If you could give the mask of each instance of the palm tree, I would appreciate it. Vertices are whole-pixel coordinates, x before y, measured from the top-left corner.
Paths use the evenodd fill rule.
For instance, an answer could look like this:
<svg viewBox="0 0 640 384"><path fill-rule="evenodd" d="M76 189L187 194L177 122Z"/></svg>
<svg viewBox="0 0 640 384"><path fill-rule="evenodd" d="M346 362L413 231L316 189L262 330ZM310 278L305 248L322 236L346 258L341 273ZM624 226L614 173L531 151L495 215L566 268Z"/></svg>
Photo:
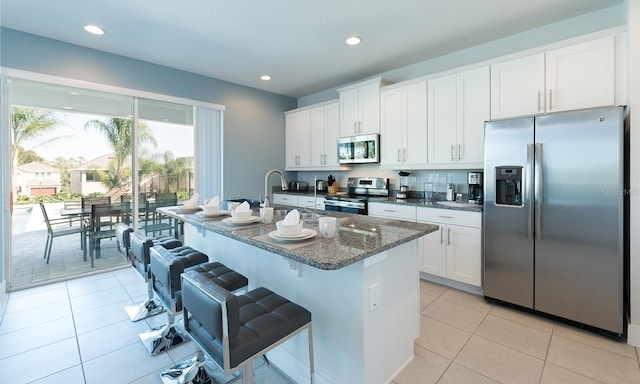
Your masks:
<svg viewBox="0 0 640 384"><path fill-rule="evenodd" d="M125 179L124 174L124 164L127 158L131 155L133 143L132 136L132 124L131 119L121 118L111 118L107 121L91 120L85 123L85 129L93 128L104 133L113 151L116 162L115 169L115 186L122 187ZM148 126L143 122L139 122L138 129L138 139L140 143L151 143L155 146L156 142Z"/></svg>
<svg viewBox="0 0 640 384"><path fill-rule="evenodd" d="M12 172L12 184L15 179L15 172L19 164L19 159L21 152L25 150L23 146L28 142L41 138L52 130L56 126L62 124L53 111L37 109L31 109L15 107L12 111L12 133L13 137L11 150ZM37 143L34 148L41 145L52 142L62 137L52 137ZM12 185L12 192L16 189ZM17 198L17 194L11 198Z"/></svg>

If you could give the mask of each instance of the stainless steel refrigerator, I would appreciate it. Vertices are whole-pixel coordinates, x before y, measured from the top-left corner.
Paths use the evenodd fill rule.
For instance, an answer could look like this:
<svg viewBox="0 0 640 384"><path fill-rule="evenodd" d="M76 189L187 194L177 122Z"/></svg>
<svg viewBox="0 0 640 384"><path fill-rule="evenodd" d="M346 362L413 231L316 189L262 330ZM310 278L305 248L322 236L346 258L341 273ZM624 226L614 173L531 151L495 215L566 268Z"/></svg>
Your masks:
<svg viewBox="0 0 640 384"><path fill-rule="evenodd" d="M610 107L487 122L485 126L484 249L483 287L485 296L585 324L620 335L624 332L624 143L624 107Z"/></svg>

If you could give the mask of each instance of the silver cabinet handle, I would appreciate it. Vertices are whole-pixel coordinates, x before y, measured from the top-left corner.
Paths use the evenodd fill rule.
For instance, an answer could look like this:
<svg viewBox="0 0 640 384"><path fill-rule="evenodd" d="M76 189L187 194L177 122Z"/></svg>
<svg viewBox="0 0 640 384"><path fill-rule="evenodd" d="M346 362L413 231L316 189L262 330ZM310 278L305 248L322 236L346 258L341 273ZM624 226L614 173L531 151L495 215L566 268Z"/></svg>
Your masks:
<svg viewBox="0 0 640 384"><path fill-rule="evenodd" d="M540 91L538 91L538 111L541 111L541 96L542 92Z"/></svg>
<svg viewBox="0 0 640 384"><path fill-rule="evenodd" d="M552 98L552 89L550 89L549 92L549 110L552 110L553 105Z"/></svg>
<svg viewBox="0 0 640 384"><path fill-rule="evenodd" d="M540 240L542 236L541 225L541 207L543 195L543 185L542 148L542 143L535 143L535 160L534 164L535 180L534 196L535 202L534 212L535 226L534 228L536 240Z"/></svg>
<svg viewBox="0 0 640 384"><path fill-rule="evenodd" d="M324 154L324 163L326 166L327 162L327 154Z"/></svg>
<svg viewBox="0 0 640 384"><path fill-rule="evenodd" d="M407 149L405 149L407 148L403 149L403 161L406 162L407 160Z"/></svg>
<svg viewBox="0 0 640 384"><path fill-rule="evenodd" d="M440 227L440 244L444 243L443 242L443 229L441 225Z"/></svg>
<svg viewBox="0 0 640 384"><path fill-rule="evenodd" d="M447 245L451 245L451 230L449 226L447 229Z"/></svg>
<svg viewBox="0 0 640 384"><path fill-rule="evenodd" d="M384 209L384 212L390 212L394 213L397 211L390 209Z"/></svg>
<svg viewBox="0 0 640 384"><path fill-rule="evenodd" d="M400 154L401 149L399 147L397 150L397 161L399 162L401 161Z"/></svg>
<svg viewBox="0 0 640 384"><path fill-rule="evenodd" d="M438 217L443 218L452 219L455 217L451 216L438 215Z"/></svg>
<svg viewBox="0 0 640 384"><path fill-rule="evenodd" d="M320 154L320 163L321 165L324 164L323 160L323 156L324 155Z"/></svg>
<svg viewBox="0 0 640 384"><path fill-rule="evenodd" d="M462 146L460 143L458 146L458 159L459 161L462 160Z"/></svg>
<svg viewBox="0 0 640 384"><path fill-rule="evenodd" d="M454 161L455 160L454 149L454 145L451 145L451 161Z"/></svg>

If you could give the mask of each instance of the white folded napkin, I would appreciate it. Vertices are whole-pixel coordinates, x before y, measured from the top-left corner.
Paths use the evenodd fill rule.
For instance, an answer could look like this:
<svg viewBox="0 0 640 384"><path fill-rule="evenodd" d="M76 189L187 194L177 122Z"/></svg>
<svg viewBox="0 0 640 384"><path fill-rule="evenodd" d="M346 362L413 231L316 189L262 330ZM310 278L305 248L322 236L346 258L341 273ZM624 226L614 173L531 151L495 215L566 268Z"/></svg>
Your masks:
<svg viewBox="0 0 640 384"><path fill-rule="evenodd" d="M298 210L294 209L285 216L283 220L283 224L288 225L294 225L299 223L300 219L300 215Z"/></svg>
<svg viewBox="0 0 640 384"><path fill-rule="evenodd" d="M249 203L246 201L242 203L234 210L237 212L247 212L251 210Z"/></svg>
<svg viewBox="0 0 640 384"><path fill-rule="evenodd" d="M220 205L220 199L218 195L216 195L216 196L209 200L209 201L206 206L209 207L216 207Z"/></svg>
<svg viewBox="0 0 640 384"><path fill-rule="evenodd" d="M191 198L187 201L184 202L183 205L184 208L196 208L198 205L199 195L198 193L194 193Z"/></svg>

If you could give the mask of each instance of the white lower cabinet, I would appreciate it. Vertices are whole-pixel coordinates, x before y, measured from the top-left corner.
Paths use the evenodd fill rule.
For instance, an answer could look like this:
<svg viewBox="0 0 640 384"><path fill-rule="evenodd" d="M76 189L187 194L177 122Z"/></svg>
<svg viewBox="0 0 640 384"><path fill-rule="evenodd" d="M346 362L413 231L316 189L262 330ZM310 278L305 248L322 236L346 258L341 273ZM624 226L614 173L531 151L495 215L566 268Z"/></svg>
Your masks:
<svg viewBox="0 0 640 384"><path fill-rule="evenodd" d="M415 205L406 205L394 204L380 203L368 202L368 216L389 218L398 220L411 221L416 222L416 209Z"/></svg>
<svg viewBox="0 0 640 384"><path fill-rule="evenodd" d="M417 207L417 222L439 225L439 230L421 238L422 255L420 269L423 272L472 285L481 287L481 213Z"/></svg>

